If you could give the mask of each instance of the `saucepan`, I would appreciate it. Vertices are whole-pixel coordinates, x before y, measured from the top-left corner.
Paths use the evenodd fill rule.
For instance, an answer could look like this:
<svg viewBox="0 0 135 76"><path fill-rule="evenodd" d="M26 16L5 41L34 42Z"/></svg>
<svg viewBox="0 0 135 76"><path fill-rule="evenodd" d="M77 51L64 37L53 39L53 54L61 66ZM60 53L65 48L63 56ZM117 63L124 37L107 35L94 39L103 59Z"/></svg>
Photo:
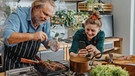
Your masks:
<svg viewBox="0 0 135 76"><path fill-rule="evenodd" d="M70 70L77 73L83 73L87 72L91 70L91 66L93 65L93 59L95 58L100 58L102 55L102 53L99 53L95 55L90 58L88 57L78 57L80 56L76 57L71 57L70 60ZM97 55L101 55L98 57L97 56Z"/></svg>
<svg viewBox="0 0 135 76"><path fill-rule="evenodd" d="M94 58L98 59L101 58L102 55L105 54L110 54L111 51L113 51L113 49L111 49L100 53L98 53L94 55L93 54L85 57L71 57L70 60L70 70L74 72L80 73L84 73L90 71L91 70L91 66L93 66ZM111 56L110 59L112 59Z"/></svg>

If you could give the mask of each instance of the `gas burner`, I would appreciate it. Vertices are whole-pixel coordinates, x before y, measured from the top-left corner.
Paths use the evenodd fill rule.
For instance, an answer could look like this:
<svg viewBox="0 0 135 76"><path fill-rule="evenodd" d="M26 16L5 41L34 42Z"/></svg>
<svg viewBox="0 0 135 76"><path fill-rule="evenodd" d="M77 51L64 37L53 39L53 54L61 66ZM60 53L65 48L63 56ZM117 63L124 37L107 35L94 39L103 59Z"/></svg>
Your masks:
<svg viewBox="0 0 135 76"><path fill-rule="evenodd" d="M34 66L31 66L29 67L22 68L14 69L6 71L6 76L45 76L43 75L34 68ZM63 73L55 74L49 74L46 76L69 76L68 73L64 72Z"/></svg>
<svg viewBox="0 0 135 76"><path fill-rule="evenodd" d="M63 75L61 75L61 76L91 76L89 72L86 72L86 73L76 73L76 72L73 72L71 71L70 70L64 73ZM60 75L59 76L60 76Z"/></svg>
<svg viewBox="0 0 135 76"><path fill-rule="evenodd" d="M80 74L76 73L73 75L78 76L90 76L89 73L82 73Z"/></svg>
<svg viewBox="0 0 135 76"><path fill-rule="evenodd" d="M6 76L42 76L36 69L35 70L33 66L29 67L22 68L14 69L7 71L6 72Z"/></svg>

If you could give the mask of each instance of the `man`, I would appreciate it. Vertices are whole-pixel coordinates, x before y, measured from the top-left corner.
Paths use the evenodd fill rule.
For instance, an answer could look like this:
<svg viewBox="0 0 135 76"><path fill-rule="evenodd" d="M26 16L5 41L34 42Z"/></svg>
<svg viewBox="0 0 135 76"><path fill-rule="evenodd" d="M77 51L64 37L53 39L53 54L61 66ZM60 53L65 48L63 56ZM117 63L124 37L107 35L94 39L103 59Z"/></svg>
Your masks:
<svg viewBox="0 0 135 76"><path fill-rule="evenodd" d="M29 66L31 64L27 64L20 62L20 58L35 59L35 57L38 51L40 44L40 43L44 43L42 44L47 47L48 46L47 41L51 39L52 39L50 35L50 17L54 16L53 15L55 5L53 1L51 0L36 0L32 3L32 7L27 7L19 8L9 16L5 23L7 26L4 32L5 39L4 64L4 70L8 70L16 68L20 68L25 66ZM59 49L58 45L57 47L57 51Z"/></svg>

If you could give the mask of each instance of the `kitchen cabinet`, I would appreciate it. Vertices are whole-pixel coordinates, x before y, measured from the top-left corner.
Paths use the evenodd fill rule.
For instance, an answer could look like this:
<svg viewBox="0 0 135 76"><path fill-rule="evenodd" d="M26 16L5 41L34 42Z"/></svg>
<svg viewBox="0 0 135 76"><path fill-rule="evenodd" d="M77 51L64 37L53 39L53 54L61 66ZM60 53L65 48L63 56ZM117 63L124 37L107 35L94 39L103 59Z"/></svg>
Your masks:
<svg viewBox="0 0 135 76"><path fill-rule="evenodd" d="M50 60L53 61L58 61L65 60L65 53L63 49L62 48L60 49L56 52L54 52L49 49L45 50L46 51L42 51L38 52L40 53L40 58L44 61Z"/></svg>
<svg viewBox="0 0 135 76"><path fill-rule="evenodd" d="M123 38L115 37L113 38L107 38L106 37L105 42L113 42L114 43L114 47L111 52L115 53L122 54L122 44ZM105 51L107 51L106 49Z"/></svg>
<svg viewBox="0 0 135 76"><path fill-rule="evenodd" d="M38 55L41 59L45 61L49 59L50 60L55 61L68 60L66 59L67 57L66 53L67 55L67 46L68 44L64 42L59 42L60 46L60 49L56 52L51 51L50 49L46 49L45 47L41 45L39 49Z"/></svg>

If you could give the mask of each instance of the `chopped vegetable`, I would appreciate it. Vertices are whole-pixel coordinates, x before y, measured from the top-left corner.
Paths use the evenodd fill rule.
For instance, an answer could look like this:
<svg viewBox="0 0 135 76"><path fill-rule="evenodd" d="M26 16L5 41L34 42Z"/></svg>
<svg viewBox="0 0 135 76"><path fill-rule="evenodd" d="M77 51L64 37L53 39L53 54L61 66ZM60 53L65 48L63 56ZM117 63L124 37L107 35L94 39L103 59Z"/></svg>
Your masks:
<svg viewBox="0 0 135 76"><path fill-rule="evenodd" d="M106 65L99 65L95 66L91 71L90 70L91 76L129 76L128 70L127 72L124 67L124 69L123 70L120 66L110 65L112 64L108 64Z"/></svg>

